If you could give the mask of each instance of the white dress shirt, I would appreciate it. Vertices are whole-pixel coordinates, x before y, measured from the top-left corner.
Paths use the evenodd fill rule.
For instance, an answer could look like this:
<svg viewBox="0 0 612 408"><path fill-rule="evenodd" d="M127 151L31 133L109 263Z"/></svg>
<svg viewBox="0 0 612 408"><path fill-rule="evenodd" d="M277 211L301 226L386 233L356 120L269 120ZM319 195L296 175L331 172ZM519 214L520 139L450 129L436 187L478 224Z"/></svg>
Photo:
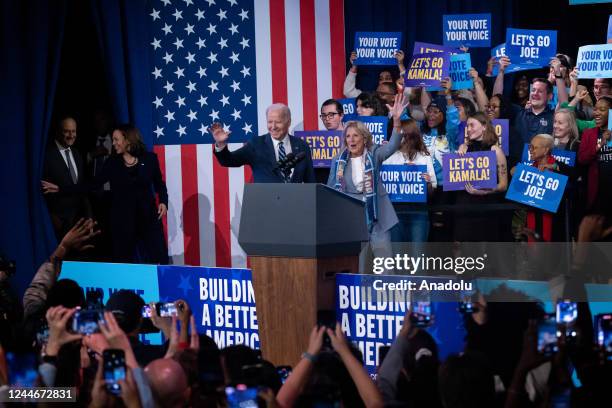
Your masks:
<svg viewBox="0 0 612 408"><path fill-rule="evenodd" d="M66 159L66 155L65 151L68 151L68 154L70 158L71 163L78 181L79 176L78 171L71 148L69 147L64 147L59 143L58 143L56 139L55 143L60 153L60 155L68 168L68 163Z"/></svg>

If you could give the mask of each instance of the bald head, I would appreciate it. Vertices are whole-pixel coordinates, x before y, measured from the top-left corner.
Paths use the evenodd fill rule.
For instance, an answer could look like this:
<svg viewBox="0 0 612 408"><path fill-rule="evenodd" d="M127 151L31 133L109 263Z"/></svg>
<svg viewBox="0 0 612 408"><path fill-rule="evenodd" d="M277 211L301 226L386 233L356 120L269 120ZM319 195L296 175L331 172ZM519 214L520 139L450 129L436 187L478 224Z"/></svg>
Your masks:
<svg viewBox="0 0 612 408"><path fill-rule="evenodd" d="M179 363L172 359L157 359L148 364L145 368L145 373L149 381L155 399L158 404L165 407L180 407L184 406L190 395L190 391L186 375Z"/></svg>

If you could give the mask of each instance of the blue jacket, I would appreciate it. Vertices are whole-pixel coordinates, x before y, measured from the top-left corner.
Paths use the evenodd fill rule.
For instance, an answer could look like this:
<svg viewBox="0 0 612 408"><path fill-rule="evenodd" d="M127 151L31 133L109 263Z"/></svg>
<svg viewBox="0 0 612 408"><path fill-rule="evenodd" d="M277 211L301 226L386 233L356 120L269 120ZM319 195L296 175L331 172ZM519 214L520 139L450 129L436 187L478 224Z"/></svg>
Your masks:
<svg viewBox="0 0 612 408"><path fill-rule="evenodd" d="M239 167L245 165L250 165L252 169L255 183L284 183L280 171L276 168L277 164L274 147L270 133L262 136L255 136L243 146L237 150L232 152L226 147L220 151L214 150L214 153L221 165L225 167ZM306 157L296 165L290 181L293 183L316 183L315 173L313 168L310 148L306 142L301 139L290 135L291 152L294 154L305 151Z"/></svg>

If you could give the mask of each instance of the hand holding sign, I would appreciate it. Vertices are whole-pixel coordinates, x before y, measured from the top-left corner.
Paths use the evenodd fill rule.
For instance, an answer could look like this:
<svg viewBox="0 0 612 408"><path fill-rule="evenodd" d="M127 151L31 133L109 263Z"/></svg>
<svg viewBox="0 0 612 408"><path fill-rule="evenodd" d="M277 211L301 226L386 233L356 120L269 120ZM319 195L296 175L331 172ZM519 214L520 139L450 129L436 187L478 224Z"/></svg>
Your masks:
<svg viewBox="0 0 612 408"><path fill-rule="evenodd" d="M218 148L223 148L226 146L229 136L230 132L224 129L222 124L216 122L211 125L209 131L212 135Z"/></svg>
<svg viewBox="0 0 612 408"><path fill-rule="evenodd" d="M357 67L357 65L355 63L356 58L357 60L357 55L356 51L352 51L349 59L352 66L353 67Z"/></svg>

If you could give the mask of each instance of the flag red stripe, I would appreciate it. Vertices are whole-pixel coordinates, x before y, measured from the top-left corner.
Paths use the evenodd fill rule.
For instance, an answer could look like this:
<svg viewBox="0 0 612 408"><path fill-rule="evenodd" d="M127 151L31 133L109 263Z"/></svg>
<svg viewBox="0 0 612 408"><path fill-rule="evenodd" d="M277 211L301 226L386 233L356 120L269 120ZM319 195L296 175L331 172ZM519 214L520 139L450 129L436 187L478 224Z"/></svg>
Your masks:
<svg viewBox="0 0 612 408"><path fill-rule="evenodd" d="M249 165L245 165L244 168L244 182L245 184L254 182L253 181L253 176L251 167ZM246 266L247 268L251 268L249 257L247 256L246 262Z"/></svg>
<svg viewBox="0 0 612 408"><path fill-rule="evenodd" d="M161 171L163 180L166 181L166 172L165 149L165 145L153 145L153 151L157 156ZM164 237L167 244L168 240L167 215L162 218L163 229L164 231Z"/></svg>
<svg viewBox="0 0 612 408"><path fill-rule="evenodd" d="M229 186L229 175L228 168L222 167L218 162L215 156L213 159L214 201L215 231L215 243L216 267L231 267L230 213ZM214 149L214 144L210 147Z"/></svg>
<svg viewBox="0 0 612 408"><path fill-rule="evenodd" d="M317 87L316 43L315 21L314 8L314 0L300 0L300 28L301 38L302 66L302 92L304 129L318 129L318 121L317 114L318 110Z"/></svg>
<svg viewBox="0 0 612 408"><path fill-rule="evenodd" d="M273 103L288 103L287 78L286 48L285 33L285 7L284 0L270 0L270 14L271 62L272 84L272 93Z"/></svg>
<svg viewBox="0 0 612 408"><path fill-rule="evenodd" d="M346 56L345 52L344 37L344 23L343 0L329 0L330 10L330 30L331 54L332 94L333 98L344 98L343 91L343 86L346 68L345 61Z"/></svg>
<svg viewBox="0 0 612 408"><path fill-rule="evenodd" d="M182 184L183 206L183 217L182 221L184 242L184 263L187 265L200 265L200 251L198 197L197 158L197 145L181 145L181 164Z"/></svg>

